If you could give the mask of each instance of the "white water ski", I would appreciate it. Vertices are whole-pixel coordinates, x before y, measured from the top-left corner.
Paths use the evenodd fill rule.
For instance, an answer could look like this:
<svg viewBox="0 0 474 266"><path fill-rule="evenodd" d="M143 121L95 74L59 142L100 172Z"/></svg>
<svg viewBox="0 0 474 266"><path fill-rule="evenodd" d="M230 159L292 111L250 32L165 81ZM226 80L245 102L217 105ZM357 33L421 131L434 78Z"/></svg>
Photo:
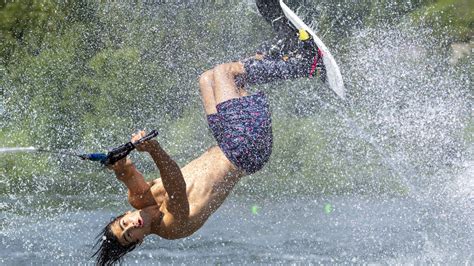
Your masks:
<svg viewBox="0 0 474 266"><path fill-rule="evenodd" d="M314 41L323 54L323 62L325 66L326 70L327 79L326 81L330 88L339 96L343 99L345 98L345 92L344 85L341 73L339 67L336 62L334 58L329 51L327 47L309 26L306 25L285 3L281 0L279 0L280 5L284 13L287 18L298 30L302 29L308 32L312 37Z"/></svg>

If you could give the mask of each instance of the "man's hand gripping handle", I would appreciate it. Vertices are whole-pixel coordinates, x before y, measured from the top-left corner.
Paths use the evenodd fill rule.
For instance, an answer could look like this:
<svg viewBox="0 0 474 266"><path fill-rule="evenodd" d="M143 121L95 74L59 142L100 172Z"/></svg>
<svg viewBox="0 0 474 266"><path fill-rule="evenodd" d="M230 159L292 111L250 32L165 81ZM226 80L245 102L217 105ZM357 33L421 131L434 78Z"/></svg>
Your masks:
<svg viewBox="0 0 474 266"><path fill-rule="evenodd" d="M108 152L106 157L101 163L107 166L115 164L118 161L124 158L132 151L136 148L136 145L138 145L146 141L150 140L158 135L158 131L157 130L153 130L146 135L135 142L129 142L122 145Z"/></svg>

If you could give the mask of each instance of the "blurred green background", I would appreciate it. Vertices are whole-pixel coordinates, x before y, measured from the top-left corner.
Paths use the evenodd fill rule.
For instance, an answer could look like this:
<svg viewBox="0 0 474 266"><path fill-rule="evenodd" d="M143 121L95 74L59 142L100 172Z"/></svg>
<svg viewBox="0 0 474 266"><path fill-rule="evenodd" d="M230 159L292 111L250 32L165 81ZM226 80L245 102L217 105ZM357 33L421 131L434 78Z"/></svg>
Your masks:
<svg viewBox="0 0 474 266"><path fill-rule="evenodd" d="M0 1L0 92L2 99L0 107L0 147L36 146L50 149L92 152L101 151L125 142L134 131L144 128L160 130L159 141L182 166L215 143L208 131L199 96L197 81L199 74L219 63L252 55L259 44L273 37L272 29L258 14L253 2L200 1L175 4L161 2L57 1ZM245 179L237 190L242 193L261 193L276 190L303 193L378 193L405 194L410 188L397 171L398 165L385 157L390 153L390 145L341 132L340 128L347 127L347 120L357 122L362 114L371 112L371 108L357 103L367 99L357 86L351 86L350 72L346 66L352 63L345 56L350 54L354 35L367 28L392 27L405 23L421 29L430 29L431 36L439 41L436 52L450 55L453 43L470 44L473 34L474 2L466 0L421 1L326 1L289 2L302 17L311 22L331 49L343 72L350 102L342 103L317 81L284 82L273 86L263 86L273 100L275 146L271 161L263 171ZM98 192L121 193L124 189L114 181L113 175L95 164L53 155L37 154L0 155L0 193L94 194ZM462 152L472 141L472 121L469 114L462 116L462 126L449 132L461 142L456 150ZM132 154L134 159L150 178L156 177L153 164L144 155ZM318 98L295 96L299 87L317 88ZM468 57L453 67L472 74L472 63ZM389 134L367 126L362 129L375 137ZM443 167L433 163L429 168L435 172ZM431 158L422 158L420 164L426 165ZM449 163L440 155L442 165ZM416 168L417 162L410 161L411 167ZM335 144L345 141L351 145Z"/></svg>

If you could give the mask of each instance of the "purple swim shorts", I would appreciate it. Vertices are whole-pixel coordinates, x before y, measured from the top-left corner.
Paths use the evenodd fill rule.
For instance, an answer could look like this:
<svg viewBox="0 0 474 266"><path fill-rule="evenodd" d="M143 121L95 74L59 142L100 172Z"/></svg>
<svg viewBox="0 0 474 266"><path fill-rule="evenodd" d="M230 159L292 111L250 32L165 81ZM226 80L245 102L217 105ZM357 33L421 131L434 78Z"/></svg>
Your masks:
<svg viewBox="0 0 474 266"><path fill-rule="evenodd" d="M218 104L216 113L207 116L209 126L211 131L219 146L230 161L238 168L245 171L248 175L254 173L261 169L269 159L272 151L272 144L273 140L272 136L271 115L268 102L266 96L261 92L253 95L229 100Z"/></svg>

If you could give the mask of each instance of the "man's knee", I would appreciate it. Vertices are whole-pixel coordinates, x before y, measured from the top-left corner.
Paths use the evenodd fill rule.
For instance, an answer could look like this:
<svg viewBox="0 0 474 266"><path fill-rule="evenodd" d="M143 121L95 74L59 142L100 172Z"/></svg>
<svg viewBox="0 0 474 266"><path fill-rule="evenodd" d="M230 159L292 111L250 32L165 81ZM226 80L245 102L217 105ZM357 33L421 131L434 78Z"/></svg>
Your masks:
<svg viewBox="0 0 474 266"><path fill-rule="evenodd" d="M235 76L243 73L244 69L243 64L240 62L234 62L230 63L227 63L221 64L217 66L213 69L214 71L214 75L220 75L218 76L224 75L228 75Z"/></svg>
<svg viewBox="0 0 474 266"><path fill-rule="evenodd" d="M199 84L202 86L200 87L205 86L210 83L212 83L213 79L214 71L211 69L206 71L202 74L200 75L199 80Z"/></svg>

